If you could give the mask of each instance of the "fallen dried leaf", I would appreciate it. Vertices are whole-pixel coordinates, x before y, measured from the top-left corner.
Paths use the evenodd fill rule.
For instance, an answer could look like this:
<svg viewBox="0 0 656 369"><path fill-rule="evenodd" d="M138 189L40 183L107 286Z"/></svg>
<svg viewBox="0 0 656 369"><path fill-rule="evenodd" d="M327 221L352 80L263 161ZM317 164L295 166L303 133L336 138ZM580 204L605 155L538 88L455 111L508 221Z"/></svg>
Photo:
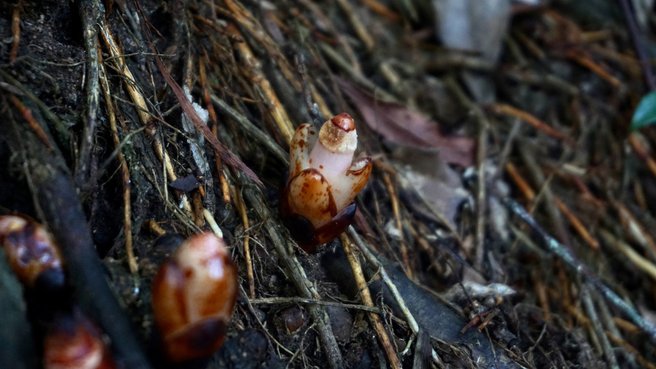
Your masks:
<svg viewBox="0 0 656 369"><path fill-rule="evenodd" d="M338 80L339 83L346 95L350 97L363 117L366 124L373 130L391 142L406 146L427 149L439 149L441 159L448 163L460 165L466 167L473 164L473 156L474 142L471 138L462 136L446 136L441 133L439 124L420 112L414 111L400 104L378 101L373 97L344 80Z"/></svg>
<svg viewBox="0 0 656 369"><path fill-rule="evenodd" d="M416 193L421 200L408 202L418 213L429 214L438 214L438 220L446 221L451 229L456 229L455 221L460 205L470 197L469 192L464 188L459 174L447 165L436 150L430 150L411 148L400 148L392 153L402 189L408 193Z"/></svg>

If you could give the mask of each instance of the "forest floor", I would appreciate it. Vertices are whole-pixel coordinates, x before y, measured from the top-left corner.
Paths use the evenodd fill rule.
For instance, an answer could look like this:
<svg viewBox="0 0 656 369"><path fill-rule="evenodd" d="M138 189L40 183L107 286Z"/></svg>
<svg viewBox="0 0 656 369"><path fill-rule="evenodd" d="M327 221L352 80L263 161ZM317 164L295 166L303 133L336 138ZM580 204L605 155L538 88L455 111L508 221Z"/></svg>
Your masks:
<svg viewBox="0 0 656 369"><path fill-rule="evenodd" d="M239 295L223 348L209 360L177 367L243 368L656 368L656 130L649 126L631 130L632 115L642 97L656 88L652 74L655 20L641 16L654 12L622 7L629 1L490 1L485 5L465 0L259 1L238 0L142 1L16 1L0 3L0 214L25 214L44 224L59 242L70 281L70 300L101 327L115 360L124 368L168 367L158 355L149 288L159 266L174 249L172 233L185 237L203 230L223 234L239 272ZM374 172L357 200L355 222L339 237L309 254L297 247L277 210L289 170L289 143L299 123L317 125L342 111L354 116L359 136L358 156L371 156ZM21 317L31 329L25 342L5 331L16 342L0 345L0 359L13 357L15 368L39 366L44 329L29 292L11 295L8 287L0 289L0 300L13 298L30 313ZM0 286L16 285L3 271Z"/></svg>

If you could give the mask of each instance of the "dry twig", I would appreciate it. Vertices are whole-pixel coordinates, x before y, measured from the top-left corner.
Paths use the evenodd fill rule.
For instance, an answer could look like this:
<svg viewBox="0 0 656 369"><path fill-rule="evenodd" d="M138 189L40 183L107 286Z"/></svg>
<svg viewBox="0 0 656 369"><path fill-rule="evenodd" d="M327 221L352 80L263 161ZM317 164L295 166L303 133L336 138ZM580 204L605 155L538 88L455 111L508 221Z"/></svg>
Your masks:
<svg viewBox="0 0 656 369"><path fill-rule="evenodd" d="M129 168L125 158L120 148L120 139L117 128L115 111L106 72L101 64L99 78L104 100L113 140L115 147L118 151L117 159L118 158L123 189L123 230L125 238L125 246L129 269L133 274L138 272L138 265L134 254L132 230L131 211L131 198L130 175Z"/></svg>

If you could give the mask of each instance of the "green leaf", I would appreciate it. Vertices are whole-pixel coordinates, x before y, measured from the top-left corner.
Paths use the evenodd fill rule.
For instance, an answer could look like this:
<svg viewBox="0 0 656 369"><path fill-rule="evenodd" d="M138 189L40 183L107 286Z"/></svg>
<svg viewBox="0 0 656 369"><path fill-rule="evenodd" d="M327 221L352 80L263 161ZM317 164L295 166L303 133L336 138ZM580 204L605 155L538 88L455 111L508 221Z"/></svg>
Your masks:
<svg viewBox="0 0 656 369"><path fill-rule="evenodd" d="M630 128L632 132L643 127L651 125L656 124L656 90L646 95L642 98L635 111L631 120L631 124Z"/></svg>

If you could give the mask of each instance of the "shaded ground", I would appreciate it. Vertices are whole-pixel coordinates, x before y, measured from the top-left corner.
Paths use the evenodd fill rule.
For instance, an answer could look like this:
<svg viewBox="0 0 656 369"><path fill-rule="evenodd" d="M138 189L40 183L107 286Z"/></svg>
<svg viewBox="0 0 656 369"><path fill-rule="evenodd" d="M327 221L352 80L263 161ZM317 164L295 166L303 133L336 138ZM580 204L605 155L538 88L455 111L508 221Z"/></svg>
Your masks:
<svg viewBox="0 0 656 369"><path fill-rule="evenodd" d="M459 14L449 1L283 1L272 3L243 1L135 2L24 2L0 5L0 161L0 212L27 214L47 225L62 246L71 286L70 299L103 328L116 360L125 367L166 367L158 351L150 304L150 283L159 266L177 245L163 233L189 236L218 222L240 272L240 294L224 348L209 361L180 367L243 368L323 367L366 368L520 368L655 368L656 256L656 163L651 149L656 139L653 127L630 133L629 122L638 100L651 88L631 38L638 36L647 55L652 48L653 18L629 31L619 2L559 2L535 7L498 1L494 10L468 9ZM301 122L319 123L339 112L349 112L358 123L359 150L375 159L373 176L359 199L354 228L310 256L295 246L278 215L278 197L286 178L288 141ZM0 310L17 324L0 328L1 359L18 367L36 367L46 324L39 309L50 304L20 291L3 262L0 266ZM194 110L207 116L207 125L191 117ZM106 291L105 278L118 299L118 306ZM468 27L452 21L471 17Z"/></svg>

